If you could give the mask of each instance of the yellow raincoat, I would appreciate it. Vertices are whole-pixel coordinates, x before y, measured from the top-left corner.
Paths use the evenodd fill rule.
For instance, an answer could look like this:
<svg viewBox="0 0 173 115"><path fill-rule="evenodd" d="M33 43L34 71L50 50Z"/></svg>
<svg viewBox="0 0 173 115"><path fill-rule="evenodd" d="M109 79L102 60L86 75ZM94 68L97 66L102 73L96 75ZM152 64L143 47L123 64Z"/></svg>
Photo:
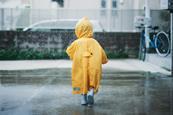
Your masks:
<svg viewBox="0 0 173 115"><path fill-rule="evenodd" d="M108 62L107 57L104 51L98 42L94 39L93 38L93 28L88 18L85 17L80 20L79 20L77 24L76 23L75 33L78 39L73 42L67 49L66 51L68 55L73 62L72 67L72 85L73 89L72 93L75 94L87 94L88 91L90 87L94 88L94 92L96 93L98 91L101 77L102 69L102 64L104 64Z"/></svg>

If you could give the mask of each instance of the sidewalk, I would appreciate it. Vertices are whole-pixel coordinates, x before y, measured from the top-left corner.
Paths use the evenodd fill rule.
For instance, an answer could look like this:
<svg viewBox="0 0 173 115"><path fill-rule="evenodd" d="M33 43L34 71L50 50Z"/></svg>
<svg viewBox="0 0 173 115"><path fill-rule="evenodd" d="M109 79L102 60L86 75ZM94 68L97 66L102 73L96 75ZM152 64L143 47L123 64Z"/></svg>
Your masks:
<svg viewBox="0 0 173 115"><path fill-rule="evenodd" d="M72 62L69 60L21 60L23 61L19 60L21 61L0 61L0 70L23 70L40 69L58 68L71 68ZM171 72L164 69L160 67L155 65L148 62L144 62L136 59L121 59L119 60L109 60L109 62L107 64L103 65L103 69L115 69L117 71L140 71L156 73L157 72L168 75L172 74L171 73Z"/></svg>

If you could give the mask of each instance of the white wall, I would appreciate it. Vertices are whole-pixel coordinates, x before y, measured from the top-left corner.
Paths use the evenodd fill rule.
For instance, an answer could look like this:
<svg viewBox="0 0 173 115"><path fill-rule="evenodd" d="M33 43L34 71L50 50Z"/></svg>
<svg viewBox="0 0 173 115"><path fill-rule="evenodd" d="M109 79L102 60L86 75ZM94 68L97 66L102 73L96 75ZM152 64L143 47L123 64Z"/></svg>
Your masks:
<svg viewBox="0 0 173 115"><path fill-rule="evenodd" d="M73 9L100 9L101 5L101 0L64 0L64 8ZM117 0L119 10L120 9L142 9L144 8L145 0ZM56 6L54 2L53 4L51 0L27 0L31 2L31 8L36 9L49 9L56 8ZM18 7L18 8L22 6L21 0L6 0L4 3L0 2L0 8L14 8ZM147 0L149 1L149 5L151 9L160 9L160 0ZM106 0L107 4L107 9L109 9L111 8L111 4L112 0ZM120 1L123 1L123 4L120 4ZM58 4L57 7L58 9Z"/></svg>
<svg viewBox="0 0 173 115"><path fill-rule="evenodd" d="M22 4L21 5L21 0L6 0L8 1L0 2L0 8L19 8Z"/></svg>
<svg viewBox="0 0 173 115"><path fill-rule="evenodd" d="M34 9L51 9L51 0L32 0L31 3L31 8Z"/></svg>
<svg viewBox="0 0 173 115"><path fill-rule="evenodd" d="M133 5L135 4L134 1L135 0L118 0L118 3L119 7L117 8L122 9L133 9ZM122 3L119 2L121 1Z"/></svg>
<svg viewBox="0 0 173 115"><path fill-rule="evenodd" d="M151 9L160 9L160 0L147 0L149 1L149 5Z"/></svg>
<svg viewBox="0 0 173 115"><path fill-rule="evenodd" d="M119 0L117 1L122 1L125 3L121 5L119 2L119 8L122 9L144 9L145 4L145 0ZM152 9L160 9L160 0L148 0L149 4L149 7Z"/></svg>
<svg viewBox="0 0 173 115"><path fill-rule="evenodd" d="M73 9L99 9L100 7L100 1L102 0L64 0L64 8Z"/></svg>

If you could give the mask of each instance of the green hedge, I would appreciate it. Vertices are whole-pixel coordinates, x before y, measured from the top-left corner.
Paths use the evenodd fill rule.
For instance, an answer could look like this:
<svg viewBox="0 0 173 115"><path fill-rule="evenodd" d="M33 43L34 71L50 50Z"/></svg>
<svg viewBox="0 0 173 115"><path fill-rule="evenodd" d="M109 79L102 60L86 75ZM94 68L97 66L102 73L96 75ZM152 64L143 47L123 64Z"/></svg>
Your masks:
<svg viewBox="0 0 173 115"><path fill-rule="evenodd" d="M105 51L107 55L108 58L111 59L119 59L128 58L129 57L127 53L121 51L119 52L115 52Z"/></svg>
<svg viewBox="0 0 173 115"><path fill-rule="evenodd" d="M32 50L34 49L23 50L9 49L7 50L0 50L0 60L25 60L40 59L67 59L68 57L65 51L61 52L55 51L56 50L47 51L49 50L42 51ZM115 59L124 58L128 58L128 54L127 54L123 52L118 52L114 53L112 52L106 51L106 53L109 59Z"/></svg>
<svg viewBox="0 0 173 115"><path fill-rule="evenodd" d="M20 51L21 50L15 50L10 49L6 50L0 50L0 60L21 60L36 59L63 59L68 58L67 54L65 52L51 51L47 51L49 50L42 51L32 50L32 49Z"/></svg>

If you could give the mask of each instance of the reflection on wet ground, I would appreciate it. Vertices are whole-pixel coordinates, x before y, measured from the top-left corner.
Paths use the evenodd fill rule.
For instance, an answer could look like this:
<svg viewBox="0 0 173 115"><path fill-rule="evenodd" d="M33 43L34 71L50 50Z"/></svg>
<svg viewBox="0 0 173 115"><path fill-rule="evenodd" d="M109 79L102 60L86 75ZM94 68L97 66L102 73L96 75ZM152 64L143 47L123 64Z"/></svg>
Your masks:
<svg viewBox="0 0 173 115"><path fill-rule="evenodd" d="M99 93L95 97L95 107L91 108L80 105L80 95L72 95L71 92L70 69L44 69L42 70L13 71L0 71L0 115L173 115L173 82L172 78L164 75L159 74L155 74L140 72L123 72L111 70L104 70L103 75L102 84Z"/></svg>

